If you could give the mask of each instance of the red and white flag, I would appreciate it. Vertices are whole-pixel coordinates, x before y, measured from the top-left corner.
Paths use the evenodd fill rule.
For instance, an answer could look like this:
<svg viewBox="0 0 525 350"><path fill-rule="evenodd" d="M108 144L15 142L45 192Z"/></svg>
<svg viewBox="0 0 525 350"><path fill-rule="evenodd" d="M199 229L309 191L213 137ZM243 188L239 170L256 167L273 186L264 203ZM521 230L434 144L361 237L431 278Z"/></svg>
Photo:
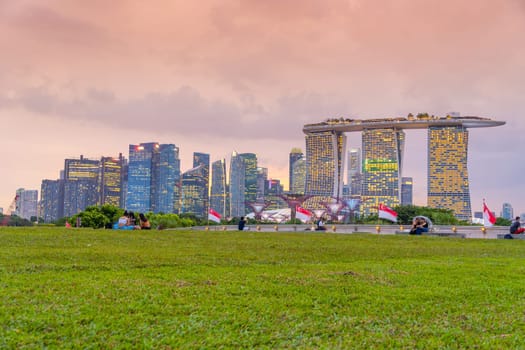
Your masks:
<svg viewBox="0 0 525 350"><path fill-rule="evenodd" d="M217 212L211 208L209 210L208 216L208 220L215 221L213 222L220 223L221 219L221 215Z"/></svg>
<svg viewBox="0 0 525 350"><path fill-rule="evenodd" d="M296 218L302 221L303 222L308 222L311 218L312 217L312 213L306 209L301 207L302 206L296 206Z"/></svg>
<svg viewBox="0 0 525 350"><path fill-rule="evenodd" d="M397 222L397 212L396 212L390 208L385 205L381 203L378 207L378 214L379 218L385 219L393 222Z"/></svg>
<svg viewBox="0 0 525 350"><path fill-rule="evenodd" d="M496 221L496 218L492 211L490 211L485 202L484 200L483 202L483 210L484 226L486 227L490 227L494 225Z"/></svg>

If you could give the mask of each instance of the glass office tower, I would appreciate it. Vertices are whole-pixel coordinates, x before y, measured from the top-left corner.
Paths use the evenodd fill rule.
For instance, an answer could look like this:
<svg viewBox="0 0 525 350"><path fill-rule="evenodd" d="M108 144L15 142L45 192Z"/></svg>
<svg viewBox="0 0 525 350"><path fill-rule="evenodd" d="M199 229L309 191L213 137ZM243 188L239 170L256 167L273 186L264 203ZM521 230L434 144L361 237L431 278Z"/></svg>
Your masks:
<svg viewBox="0 0 525 350"><path fill-rule="evenodd" d="M224 217L228 214L226 210L227 198L226 168L226 163L225 159L221 159L216 161L212 163L212 173L211 188L210 207L218 213L223 217Z"/></svg>
<svg viewBox="0 0 525 350"><path fill-rule="evenodd" d="M121 153L118 158L110 157L101 157L100 180L100 204L103 205L107 204L120 207L121 203L122 189L122 169L124 161L124 158Z"/></svg>
<svg viewBox="0 0 525 350"><path fill-rule="evenodd" d="M230 164L230 184L229 188L230 192L230 216L235 217L243 216L247 214L246 202L252 203L257 201L257 179L258 175L257 168L257 158L255 154L251 153L245 153L239 154L233 151Z"/></svg>
<svg viewBox="0 0 525 350"><path fill-rule="evenodd" d="M79 159L65 159L64 174L64 208L63 215L69 217L82 211L88 206L99 205L99 182L100 160L92 160L85 158L81 155Z"/></svg>
<svg viewBox="0 0 525 350"><path fill-rule="evenodd" d="M180 170L179 149L173 144L144 143L136 145L129 145L128 182L126 204L126 209L136 212L147 212L151 211L156 212L170 213L174 212L174 208L177 201L176 188L180 180Z"/></svg>

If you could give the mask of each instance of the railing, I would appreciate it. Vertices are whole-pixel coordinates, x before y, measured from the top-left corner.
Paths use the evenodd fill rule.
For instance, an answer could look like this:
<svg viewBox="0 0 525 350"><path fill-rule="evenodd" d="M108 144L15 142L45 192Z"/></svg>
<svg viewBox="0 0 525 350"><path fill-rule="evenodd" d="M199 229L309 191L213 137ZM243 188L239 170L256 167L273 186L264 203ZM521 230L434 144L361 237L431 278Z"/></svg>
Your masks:
<svg viewBox="0 0 525 350"><path fill-rule="evenodd" d="M333 225L329 224L325 225L326 231L315 231L315 226L302 224L303 225L281 224L256 224L254 225L248 225L246 231L255 232L320 232L344 234L361 233L384 234L391 235L411 229L409 225L374 225L352 224L337 224ZM434 225L431 233L440 234L456 234L469 238L479 238L496 239L498 235L509 233L509 227L505 226L496 226L485 228L478 226L458 226ZM194 230L219 231L234 231L238 230L237 225L212 225L208 226L197 226L191 228Z"/></svg>

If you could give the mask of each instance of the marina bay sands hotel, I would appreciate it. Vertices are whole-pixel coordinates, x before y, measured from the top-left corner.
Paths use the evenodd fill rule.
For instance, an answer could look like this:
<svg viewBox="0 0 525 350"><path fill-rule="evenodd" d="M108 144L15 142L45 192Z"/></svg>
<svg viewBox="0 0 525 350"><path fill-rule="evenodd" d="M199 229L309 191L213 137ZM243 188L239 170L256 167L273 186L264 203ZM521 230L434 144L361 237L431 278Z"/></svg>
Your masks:
<svg viewBox="0 0 525 350"><path fill-rule="evenodd" d="M314 209L324 202L329 202L343 197L343 173L345 168L346 132L362 132L362 170L361 213L365 215L377 213L377 204L383 203L389 206L400 205L400 190L405 140L405 129L428 129L427 150L428 154L427 207L452 209L457 218L469 221L472 216L467 165L468 145L468 128L503 126L505 122L474 116L458 117L452 116L438 117L421 114L414 116L410 114L406 117L362 120L356 119L329 119L320 123L304 125L303 131L306 135L306 179L305 194L313 196L304 205Z"/></svg>

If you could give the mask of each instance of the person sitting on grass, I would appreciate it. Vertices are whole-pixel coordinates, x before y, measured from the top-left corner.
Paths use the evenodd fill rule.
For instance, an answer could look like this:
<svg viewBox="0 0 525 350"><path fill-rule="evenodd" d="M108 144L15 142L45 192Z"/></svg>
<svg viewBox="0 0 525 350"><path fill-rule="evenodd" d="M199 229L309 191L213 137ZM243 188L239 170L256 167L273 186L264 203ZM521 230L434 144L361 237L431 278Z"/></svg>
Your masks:
<svg viewBox="0 0 525 350"><path fill-rule="evenodd" d="M128 226L130 221L129 220L128 212L126 211L125 210L123 214L118 220L118 228L121 228L125 226Z"/></svg>
<svg viewBox="0 0 525 350"><path fill-rule="evenodd" d="M520 218L518 215L515 219L515 220L511 225L509 230L511 234L520 234L524 232L525 232L525 228L521 227Z"/></svg>
<svg viewBox="0 0 525 350"><path fill-rule="evenodd" d="M238 230L241 231L245 230L246 221L244 217L245 216L241 217L238 223Z"/></svg>
<svg viewBox="0 0 525 350"><path fill-rule="evenodd" d="M422 233L427 232L428 232L428 224L426 220L420 217L416 217L413 221L413 224L411 229L410 234L417 235L422 235Z"/></svg>
<svg viewBox="0 0 525 350"><path fill-rule="evenodd" d="M317 221L316 225L317 225L315 230L318 231L326 231L326 226L325 228L323 218L321 218Z"/></svg>
<svg viewBox="0 0 525 350"><path fill-rule="evenodd" d="M113 227L114 229L127 230L132 230L134 229L134 225L131 224L129 214L127 211L124 211L123 215L118 219L117 223L115 223Z"/></svg>
<svg viewBox="0 0 525 350"><path fill-rule="evenodd" d="M145 216L143 213L139 213L139 229L148 230L150 230L151 229L151 225L149 221Z"/></svg>

